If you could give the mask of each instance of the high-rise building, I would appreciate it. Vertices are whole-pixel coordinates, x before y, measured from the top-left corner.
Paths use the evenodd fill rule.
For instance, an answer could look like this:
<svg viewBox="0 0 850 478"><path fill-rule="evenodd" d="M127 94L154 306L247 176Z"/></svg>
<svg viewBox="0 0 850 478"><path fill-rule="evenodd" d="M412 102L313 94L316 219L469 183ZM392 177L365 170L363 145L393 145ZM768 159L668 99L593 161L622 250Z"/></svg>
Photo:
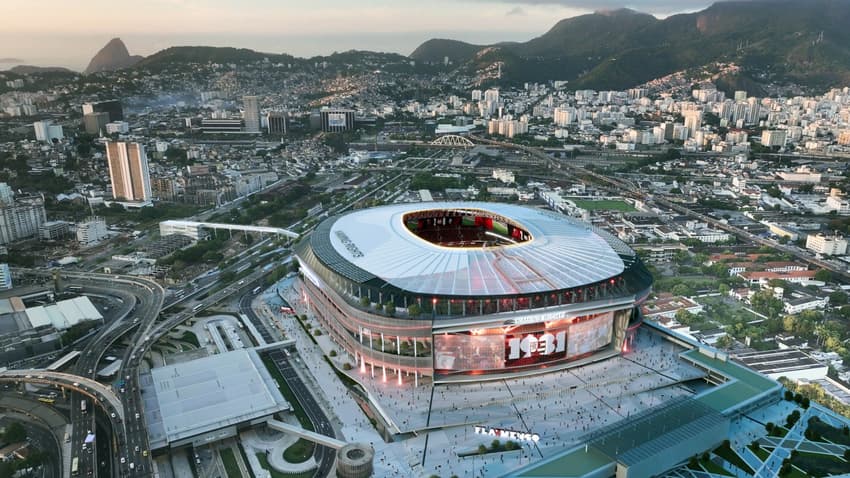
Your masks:
<svg viewBox="0 0 850 478"><path fill-rule="evenodd" d="M106 126L109 122L109 114L105 112L96 112L92 113L87 113L83 115L84 122L84 126L86 133L94 135L99 134Z"/></svg>
<svg viewBox="0 0 850 478"><path fill-rule="evenodd" d="M161 177L159 178L152 178L152 191L154 196L158 199L164 201L173 201L177 196L177 185L174 179L167 177Z"/></svg>
<svg viewBox="0 0 850 478"><path fill-rule="evenodd" d="M699 110L690 110L683 112L684 118L684 125L688 130L689 134L692 136L702 125L703 111Z"/></svg>
<svg viewBox="0 0 850 478"><path fill-rule="evenodd" d="M96 244L108 236L106 224L104 219L97 217L90 217L83 222L78 224L76 232L77 241L83 246L86 247Z"/></svg>
<svg viewBox="0 0 850 478"><path fill-rule="evenodd" d="M743 101L747 100L747 91L742 90L738 90L734 92L734 99L737 103L739 101Z"/></svg>
<svg viewBox="0 0 850 478"><path fill-rule="evenodd" d="M60 140L64 138L62 126L52 124L52 120L44 120L33 123L34 130L37 141L51 142L55 139Z"/></svg>
<svg viewBox="0 0 850 478"><path fill-rule="evenodd" d="M0 183L0 205L9 205L13 204L14 200L14 192L8 184L4 182Z"/></svg>
<svg viewBox="0 0 850 478"><path fill-rule="evenodd" d="M36 236L40 225L46 221L46 214L43 201L40 197L32 197L16 200L12 204L0 206L0 244L7 244L22 239Z"/></svg>
<svg viewBox="0 0 850 478"><path fill-rule="evenodd" d="M111 122L122 121L124 118L122 104L117 100L110 100L106 101L102 101L82 104L82 109L83 115L95 113L108 113L108 118L107 122Z"/></svg>
<svg viewBox="0 0 850 478"><path fill-rule="evenodd" d="M287 134L287 124L288 114L284 111L270 111L267 116L268 130L268 134Z"/></svg>
<svg viewBox="0 0 850 478"><path fill-rule="evenodd" d="M136 202L149 202L152 196L148 164L144 146L138 143L116 142L107 142L107 156L114 199Z"/></svg>
<svg viewBox="0 0 850 478"><path fill-rule="evenodd" d="M320 110L321 130L325 132L340 132L352 130L354 129L354 118L355 114L354 110L349 109L329 108L323 108Z"/></svg>
<svg viewBox="0 0 850 478"><path fill-rule="evenodd" d="M243 115L245 131L249 133L260 133L260 119L259 100L257 96L243 96Z"/></svg>
<svg viewBox="0 0 850 478"><path fill-rule="evenodd" d="M3 262L0 266L0 290L7 290L13 287L11 272L8 264Z"/></svg>

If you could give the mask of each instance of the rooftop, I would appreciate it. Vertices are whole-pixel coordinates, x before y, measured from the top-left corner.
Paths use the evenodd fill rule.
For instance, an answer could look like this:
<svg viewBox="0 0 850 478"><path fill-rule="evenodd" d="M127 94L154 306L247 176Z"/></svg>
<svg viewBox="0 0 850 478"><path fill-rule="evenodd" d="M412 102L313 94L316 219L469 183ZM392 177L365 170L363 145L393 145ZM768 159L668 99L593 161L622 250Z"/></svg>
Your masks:
<svg viewBox="0 0 850 478"><path fill-rule="evenodd" d="M155 397L155 403L149 404L146 400L146 408L149 421L152 447L156 448L211 431L259 418L289 409L289 405L280 393L276 384L255 351L243 349L167 366L156 368L151 371L151 384Z"/></svg>
<svg viewBox="0 0 850 478"><path fill-rule="evenodd" d="M417 293L447 295L507 295L568 289L598 282L617 276L625 270L624 259L635 255L626 245L612 236L589 225L549 211L505 204L474 202L430 202L425 204L400 204L356 211L328 220L329 226L316 228L312 244L315 252L322 261L350 278L363 282L376 277L400 289ZM453 244L451 248L412 230L404 220L435 211L444 212L445 218L456 218L458 224L436 224L441 228L429 234L449 234L461 227L481 227L487 238L494 238L495 246L483 246L474 240L475 247ZM424 221L441 220L429 215Z"/></svg>

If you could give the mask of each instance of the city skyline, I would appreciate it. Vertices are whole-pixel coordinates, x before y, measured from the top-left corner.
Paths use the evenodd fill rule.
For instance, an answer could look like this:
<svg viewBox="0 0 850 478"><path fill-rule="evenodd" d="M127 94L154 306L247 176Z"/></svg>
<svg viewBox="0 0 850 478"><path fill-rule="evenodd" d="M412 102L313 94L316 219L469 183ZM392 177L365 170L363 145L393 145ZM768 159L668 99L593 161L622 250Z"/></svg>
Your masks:
<svg viewBox="0 0 850 478"><path fill-rule="evenodd" d="M252 0L249 5L237 8L223 2L202 2L190 0L156 0L130 12L100 0L90 0L86 10L53 0L37 6L17 4L7 17L9 21L0 36L0 69L6 69L17 64L64 67L82 71L92 56L112 37L121 37L131 53L146 56L168 47L189 45L230 46L272 53L286 53L302 57L324 55L353 49L383 51L408 55L421 43L431 38L448 38L483 44L501 41L525 41L543 34L559 20L600 10L625 7L662 17L706 7L713 2L706 0L689 0L685 2L651 1L522 0L518 1L488 0L468 0L457 2L442 0L426 4L380 0L355 9L340 1L324 2L321 7L300 5L295 2L270 2L266 0ZM368 24L351 19L369 18Z"/></svg>

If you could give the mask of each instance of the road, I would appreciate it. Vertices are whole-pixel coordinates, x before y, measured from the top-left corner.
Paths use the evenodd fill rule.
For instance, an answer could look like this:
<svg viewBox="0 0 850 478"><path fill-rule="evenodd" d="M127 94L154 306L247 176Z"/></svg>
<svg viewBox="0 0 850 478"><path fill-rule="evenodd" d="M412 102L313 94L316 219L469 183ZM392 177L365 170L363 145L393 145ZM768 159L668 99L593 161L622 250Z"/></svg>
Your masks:
<svg viewBox="0 0 850 478"><path fill-rule="evenodd" d="M82 476L98 476L98 462L103 462L105 471L114 470L120 457L130 457L129 451L139 442L138 421L135 417L136 409L127 395L119 390L120 398L116 397L110 390L94 381L99 364L109 348L134 328L151 324L157 319L164 295L163 289L153 281L140 278L92 273L62 271L61 280L83 287L83 291L102 291L111 289L132 294L135 298L135 304L126 304L116 319L106 325L94 336L83 350L74 368L74 374L64 374L50 383L74 390L86 392L89 398L74 394L71 405L71 421L73 428L71 445L72 455L80 457L80 472ZM104 404L103 410L106 414L111 428L111 452L108 459L98 459L97 451L88 446L83 450L83 443L87 435L97 431L95 417L95 404ZM41 370L33 371L23 371L25 381L53 380L53 375ZM53 271L41 269L16 269L15 272L45 278L52 278ZM100 387L105 388L117 403L108 402L91 391L98 392ZM128 425L125 418L132 418L132 422ZM135 433L128 437L127 429ZM128 383L128 387L139 388L133 384ZM141 429L146 438L143 423ZM106 476L118 476L115 472ZM110 437L99 437L102 441ZM23 372L17 370L8 372ZM88 386L88 391L82 388Z"/></svg>
<svg viewBox="0 0 850 478"><path fill-rule="evenodd" d="M272 360L282 375L287 386L293 393L312 424L315 432L331 437L336 438L334 429L324 410L318 403L308 387L304 383L292 365L289 356L279 348L267 353L268 357ZM256 314L251 306L255 294L249 293L242 296L240 300L240 312L248 317L263 338L268 344L276 341L263 320ZM314 459L318 465L314 477L326 477L330 475L336 458L335 450L324 446L316 445L314 449Z"/></svg>

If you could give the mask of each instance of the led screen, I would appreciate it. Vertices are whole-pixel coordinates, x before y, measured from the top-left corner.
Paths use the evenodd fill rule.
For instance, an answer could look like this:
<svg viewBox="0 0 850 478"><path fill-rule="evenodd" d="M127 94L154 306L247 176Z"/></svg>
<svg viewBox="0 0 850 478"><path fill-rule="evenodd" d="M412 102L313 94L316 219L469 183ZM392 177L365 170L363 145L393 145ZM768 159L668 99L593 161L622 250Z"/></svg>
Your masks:
<svg viewBox="0 0 850 478"><path fill-rule="evenodd" d="M567 346L567 357L571 358L577 356L592 352L610 343L612 339L613 329L613 312L608 312L596 316L587 320L577 322L570 325L568 334L569 338Z"/></svg>
<svg viewBox="0 0 850 478"><path fill-rule="evenodd" d="M442 370L484 370L504 368L504 335L474 335L467 333L452 333L434 335L434 351L435 369Z"/></svg>

